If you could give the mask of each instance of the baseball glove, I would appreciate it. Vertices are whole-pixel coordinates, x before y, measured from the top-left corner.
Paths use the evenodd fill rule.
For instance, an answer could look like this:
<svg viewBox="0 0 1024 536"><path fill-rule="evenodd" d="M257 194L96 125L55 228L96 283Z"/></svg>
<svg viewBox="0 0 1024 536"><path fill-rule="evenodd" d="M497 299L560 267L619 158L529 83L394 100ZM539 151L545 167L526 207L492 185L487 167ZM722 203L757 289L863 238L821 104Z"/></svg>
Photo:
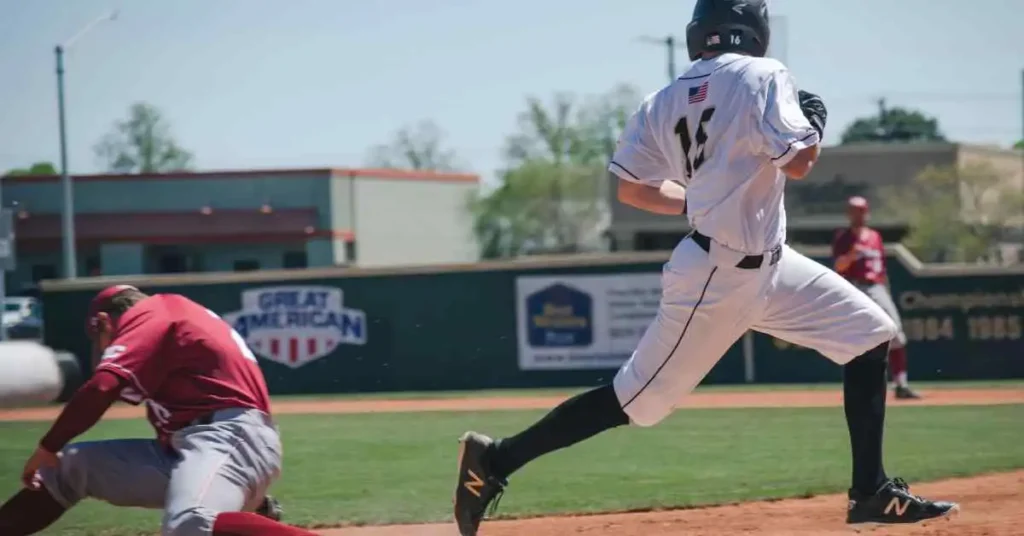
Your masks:
<svg viewBox="0 0 1024 536"><path fill-rule="evenodd" d="M264 500L255 511L256 514L274 521L280 522L283 517L283 508L280 502L272 496L267 495Z"/></svg>
<svg viewBox="0 0 1024 536"><path fill-rule="evenodd" d="M799 89L798 94L799 103L802 111L805 116L818 133L820 138L823 137L823 132L826 124L827 116L827 110L821 97L815 94Z"/></svg>

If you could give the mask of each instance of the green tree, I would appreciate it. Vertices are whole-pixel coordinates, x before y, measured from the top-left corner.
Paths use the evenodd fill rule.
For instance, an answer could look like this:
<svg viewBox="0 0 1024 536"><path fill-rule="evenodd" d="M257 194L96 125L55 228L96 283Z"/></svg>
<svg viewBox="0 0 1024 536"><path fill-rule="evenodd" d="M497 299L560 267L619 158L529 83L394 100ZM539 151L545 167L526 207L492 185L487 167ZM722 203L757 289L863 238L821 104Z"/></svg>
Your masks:
<svg viewBox="0 0 1024 536"><path fill-rule="evenodd" d="M445 147L443 130L433 121L424 120L415 124L401 128L395 133L391 142L375 146L370 150L367 160L369 166L378 168L405 169L442 172L459 170L462 166L457 163L456 152Z"/></svg>
<svg viewBox="0 0 1024 536"><path fill-rule="evenodd" d="M53 163L43 161L45 162L37 162L26 168L16 168L8 171L5 175L8 176L50 176L59 174Z"/></svg>
<svg viewBox="0 0 1024 536"><path fill-rule="evenodd" d="M622 128L641 98L630 86L620 86L607 93L581 101L569 94L556 94L548 104L536 98L528 98L526 108L518 117L518 131L507 137L504 151L505 169L499 172L499 185L490 192L474 194L468 205L474 217L474 229L484 258L512 257L526 253L563 253L595 248L600 240L601 223L607 217L608 185L606 166Z"/></svg>
<svg viewBox="0 0 1024 536"><path fill-rule="evenodd" d="M927 116L920 112L897 107L889 109L882 109L878 115L857 119L844 130L841 140L842 144L873 142L891 143L896 142L941 142L946 140L939 127L937 119Z"/></svg>
<svg viewBox="0 0 1024 536"><path fill-rule="evenodd" d="M139 173L154 173L184 171L191 169L193 165L193 155L178 144L171 134L169 125L158 108L146 103L137 103L130 106L127 119L116 122L111 132L105 135L93 148L101 165L109 172L126 174Z"/></svg>
<svg viewBox="0 0 1024 536"><path fill-rule="evenodd" d="M1024 214L1024 194L1012 186L1011 180L986 163L962 166L928 167L905 186L891 190L885 197L889 214L902 216L909 224L910 230L903 243L923 262L979 262L992 258L995 247L1006 232L1021 225Z"/></svg>
<svg viewBox="0 0 1024 536"><path fill-rule="evenodd" d="M1020 150L1024 150L1024 139L1020 140L1014 144L1013 148L1016 149Z"/></svg>

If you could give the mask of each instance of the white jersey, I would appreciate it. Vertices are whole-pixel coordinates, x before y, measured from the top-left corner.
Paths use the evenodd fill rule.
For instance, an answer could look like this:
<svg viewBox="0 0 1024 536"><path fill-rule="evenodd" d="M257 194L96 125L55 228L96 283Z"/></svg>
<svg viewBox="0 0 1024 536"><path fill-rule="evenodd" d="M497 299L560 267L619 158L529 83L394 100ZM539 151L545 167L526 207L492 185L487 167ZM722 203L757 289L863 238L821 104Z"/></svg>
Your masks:
<svg viewBox="0 0 1024 536"><path fill-rule="evenodd" d="M778 168L786 164L802 149L819 143L819 135L800 110L795 83L786 67L777 60L729 53L694 62L681 77L663 89L647 97L627 123L609 167L610 172L625 180L656 186L667 180L677 181L686 188L687 214L692 227L730 249L750 255L760 254L784 242L786 222L783 193L786 179Z"/></svg>

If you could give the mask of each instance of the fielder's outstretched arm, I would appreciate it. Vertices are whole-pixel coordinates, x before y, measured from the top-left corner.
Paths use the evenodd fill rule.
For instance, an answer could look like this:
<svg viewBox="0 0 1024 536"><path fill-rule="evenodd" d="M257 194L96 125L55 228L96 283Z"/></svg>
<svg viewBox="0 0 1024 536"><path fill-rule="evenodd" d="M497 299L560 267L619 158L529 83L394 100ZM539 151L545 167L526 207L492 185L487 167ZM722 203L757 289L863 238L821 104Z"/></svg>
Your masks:
<svg viewBox="0 0 1024 536"><path fill-rule="evenodd" d="M27 488L38 489L39 484L35 480L36 471L45 466L57 464L57 455L71 440L87 431L96 424L111 405L116 401L127 382L109 372L97 371L89 381L80 387L64 408L48 432L42 439L36 451L26 463L22 475L22 482Z"/></svg>
<svg viewBox="0 0 1024 536"><path fill-rule="evenodd" d="M75 438L84 433L97 423L109 408L118 398L123 388L127 385L126 381L107 371L97 371L92 378L79 389L65 407L48 432L40 442L40 446L50 452L57 453Z"/></svg>

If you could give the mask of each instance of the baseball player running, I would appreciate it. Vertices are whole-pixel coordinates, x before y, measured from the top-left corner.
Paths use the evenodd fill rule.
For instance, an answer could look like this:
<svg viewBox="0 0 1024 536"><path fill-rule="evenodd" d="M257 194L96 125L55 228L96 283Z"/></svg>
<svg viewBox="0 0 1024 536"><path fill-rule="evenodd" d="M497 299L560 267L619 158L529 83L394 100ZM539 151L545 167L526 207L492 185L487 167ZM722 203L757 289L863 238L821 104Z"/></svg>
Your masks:
<svg viewBox="0 0 1024 536"><path fill-rule="evenodd" d="M866 226L869 209L867 199L855 195L848 200L848 209L849 227L836 232L832 246L835 271L848 280L865 293L886 312L897 326L897 337L891 341L888 358L890 375L895 385L894 395L900 399L919 399L919 395L909 387L906 345L907 340L898 311L888 288L883 241L879 232Z"/></svg>
<svg viewBox="0 0 1024 536"><path fill-rule="evenodd" d="M178 294L147 295L132 286L120 285L102 290L90 304L87 326L93 345L94 376L74 394L25 466L21 477L25 488L0 508L0 535L19 536L40 533L81 500L89 497L120 506L163 508L162 534L169 536L312 536L311 532L291 527L253 512L264 500L266 490L281 472L282 448L277 428L271 419L268 392L258 363L238 333L208 309ZM117 399L133 404L146 403L148 420L156 431L157 439L129 439L68 443L91 428Z"/></svg>
<svg viewBox="0 0 1024 536"><path fill-rule="evenodd" d="M658 314L611 383L570 398L523 432L497 441L471 431L460 438L457 485L454 496L454 516L462 536L475 536L487 507L503 492L509 476L532 460L621 425L653 426L670 414L748 328L816 350L844 368L844 404L852 450L852 481L847 522L905 523L946 516L958 506L912 495L903 479L887 477L882 462L888 344L897 331L887 313L841 276L786 246L783 192L786 179L803 179L816 161L827 114L820 97L797 89L787 68L776 60L764 58L770 37L766 0L697 0L686 37L692 63L679 79L645 99L626 126L608 169L618 177L618 200L637 208L662 215L686 214L694 231L677 245L663 269L662 296Z"/></svg>

